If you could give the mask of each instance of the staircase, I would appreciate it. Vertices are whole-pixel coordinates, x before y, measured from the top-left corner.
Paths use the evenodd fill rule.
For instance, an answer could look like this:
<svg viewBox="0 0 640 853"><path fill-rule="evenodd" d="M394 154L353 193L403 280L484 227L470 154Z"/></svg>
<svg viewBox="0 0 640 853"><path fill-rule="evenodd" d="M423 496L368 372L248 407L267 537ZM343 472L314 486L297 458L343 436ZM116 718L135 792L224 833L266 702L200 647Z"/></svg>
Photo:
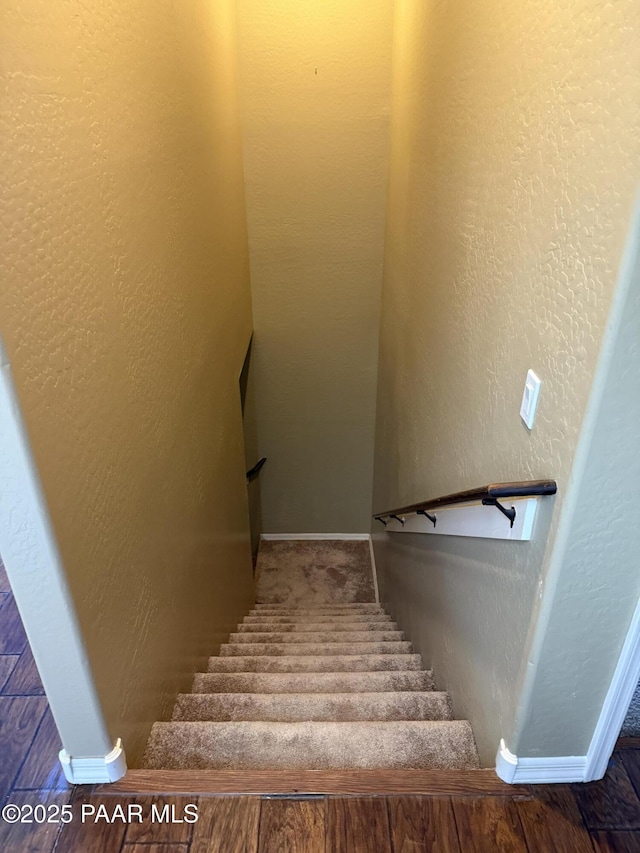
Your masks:
<svg viewBox="0 0 640 853"><path fill-rule="evenodd" d="M191 693L178 695L171 721L154 723L145 754L144 767L159 769L380 769L384 768L445 769L473 769L480 766L469 722L453 719L449 694L435 691L432 673L423 669L421 658L381 607L373 602L322 603L307 607L277 601L257 604L221 648L219 656L210 658L207 672L195 674Z"/></svg>

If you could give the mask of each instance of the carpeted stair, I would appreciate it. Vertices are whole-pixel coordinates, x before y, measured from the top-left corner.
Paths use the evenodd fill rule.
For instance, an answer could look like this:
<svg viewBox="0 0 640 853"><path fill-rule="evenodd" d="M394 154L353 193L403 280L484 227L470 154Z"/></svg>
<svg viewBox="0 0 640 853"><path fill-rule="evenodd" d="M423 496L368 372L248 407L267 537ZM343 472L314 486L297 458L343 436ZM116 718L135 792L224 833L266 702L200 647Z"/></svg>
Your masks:
<svg viewBox="0 0 640 853"><path fill-rule="evenodd" d="M302 607L275 602L257 605L221 648L219 656L209 659L208 672L195 675L192 692L178 696L171 721L154 724L144 758L145 767L169 769L278 769L427 768L472 769L480 766L470 723L453 719L449 694L435 691L432 677L390 617L375 603L341 603Z"/></svg>

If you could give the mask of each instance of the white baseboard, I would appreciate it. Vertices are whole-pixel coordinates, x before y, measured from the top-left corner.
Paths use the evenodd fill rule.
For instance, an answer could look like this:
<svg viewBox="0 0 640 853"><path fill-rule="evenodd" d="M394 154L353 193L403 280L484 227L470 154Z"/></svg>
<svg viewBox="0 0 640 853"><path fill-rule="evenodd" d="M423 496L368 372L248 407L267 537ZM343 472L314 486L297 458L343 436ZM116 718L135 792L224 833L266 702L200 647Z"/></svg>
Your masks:
<svg viewBox="0 0 640 853"><path fill-rule="evenodd" d="M511 784L540 784L582 782L586 780L587 756L523 757L519 758L508 749L502 738L496 757L496 774L505 782Z"/></svg>
<svg viewBox="0 0 640 853"><path fill-rule="evenodd" d="M355 540L364 541L369 539L369 534L361 533L294 533L288 534L261 534L261 540L267 541L290 540Z"/></svg>
<svg viewBox="0 0 640 853"><path fill-rule="evenodd" d="M93 784L114 782L123 777L127 771L126 759L121 740L117 739L114 749L106 755L97 757L70 756L64 748L59 752L59 759L67 781L72 784Z"/></svg>

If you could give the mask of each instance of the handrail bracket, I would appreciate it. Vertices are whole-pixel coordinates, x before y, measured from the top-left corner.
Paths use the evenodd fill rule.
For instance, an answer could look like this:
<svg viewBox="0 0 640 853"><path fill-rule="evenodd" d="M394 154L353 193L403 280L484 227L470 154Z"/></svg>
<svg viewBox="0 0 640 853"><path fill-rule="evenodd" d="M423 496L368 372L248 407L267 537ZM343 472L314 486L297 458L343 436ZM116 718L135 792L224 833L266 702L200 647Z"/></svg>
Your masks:
<svg viewBox="0 0 640 853"><path fill-rule="evenodd" d="M416 512L417 515L421 515L427 518L433 525L435 529L436 526L437 518L435 514L431 514L424 510L419 509Z"/></svg>
<svg viewBox="0 0 640 853"><path fill-rule="evenodd" d="M504 515L509 519L511 528L513 528L516 517L516 510L514 506L507 508L495 498L491 497L482 498L482 505L487 506L494 506Z"/></svg>

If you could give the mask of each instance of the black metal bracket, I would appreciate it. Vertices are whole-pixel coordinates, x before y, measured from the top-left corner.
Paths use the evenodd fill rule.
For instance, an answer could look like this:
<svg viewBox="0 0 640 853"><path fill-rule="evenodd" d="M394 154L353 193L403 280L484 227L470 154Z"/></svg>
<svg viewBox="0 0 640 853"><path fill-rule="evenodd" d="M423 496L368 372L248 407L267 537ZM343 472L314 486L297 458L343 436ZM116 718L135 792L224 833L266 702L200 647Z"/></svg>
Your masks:
<svg viewBox="0 0 640 853"><path fill-rule="evenodd" d="M387 523L382 517L376 517L376 520L382 523L385 527L386 529Z"/></svg>
<svg viewBox="0 0 640 853"><path fill-rule="evenodd" d="M394 514L389 517L400 522L403 527L405 523L405 520L399 516Z"/></svg>
<svg viewBox="0 0 640 853"><path fill-rule="evenodd" d="M421 515L427 518L433 525L435 529L436 526L437 518L435 514L431 514L424 510L417 510L416 513L417 515Z"/></svg>
<svg viewBox="0 0 640 853"><path fill-rule="evenodd" d="M267 460L267 457L262 457L250 470L246 472L246 477L247 483L251 482L257 477Z"/></svg>
<svg viewBox="0 0 640 853"><path fill-rule="evenodd" d="M502 505L496 498L482 498L482 504L486 506L494 506L504 515L509 519L511 528L513 528L516 515L516 509L512 506L510 509Z"/></svg>

